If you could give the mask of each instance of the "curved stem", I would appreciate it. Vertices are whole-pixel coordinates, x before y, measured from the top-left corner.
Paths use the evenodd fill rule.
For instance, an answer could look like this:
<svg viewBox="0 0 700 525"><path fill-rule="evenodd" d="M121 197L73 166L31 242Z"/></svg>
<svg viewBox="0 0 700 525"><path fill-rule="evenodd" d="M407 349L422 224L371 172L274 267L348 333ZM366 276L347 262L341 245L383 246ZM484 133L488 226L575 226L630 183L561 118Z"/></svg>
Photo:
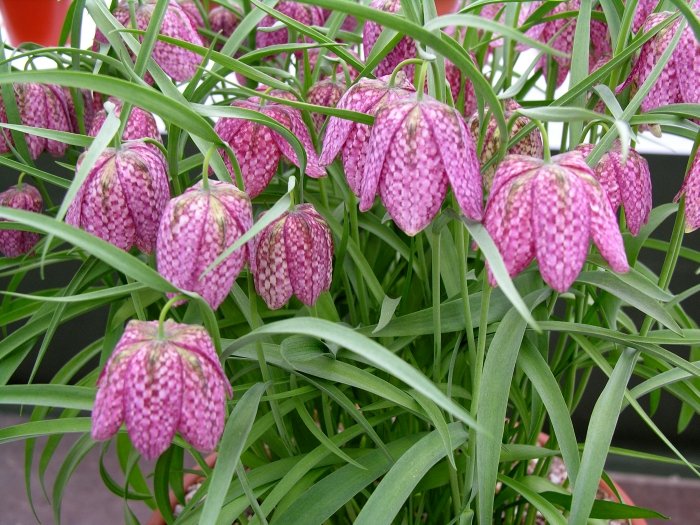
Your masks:
<svg viewBox="0 0 700 525"><path fill-rule="evenodd" d="M162 340L166 337L164 337L164 323L167 315L169 311L175 303L182 300L187 297L182 294L177 294L172 298L168 300L162 309L158 321L158 338Z"/></svg>
<svg viewBox="0 0 700 525"><path fill-rule="evenodd" d="M420 67L416 73L415 83L417 99L422 101L425 91L425 81L427 74L428 66L428 62L423 62Z"/></svg>
<svg viewBox="0 0 700 525"><path fill-rule="evenodd" d="M543 158L545 162L549 163L551 160L551 153L549 143L548 134L546 128L543 123L537 120L533 119L532 122L537 126L540 131L542 136L543 150Z"/></svg>
<svg viewBox="0 0 700 525"><path fill-rule="evenodd" d="M396 77L401 70L407 66L413 64L424 64L425 60L417 58L411 58L402 61L395 67L391 74L389 81L389 86L393 87L395 84Z"/></svg>
<svg viewBox="0 0 700 525"><path fill-rule="evenodd" d="M209 188L209 167L212 156L216 150L216 148L213 144L208 150L204 157L203 163L202 174L202 183L203 189L208 190Z"/></svg>

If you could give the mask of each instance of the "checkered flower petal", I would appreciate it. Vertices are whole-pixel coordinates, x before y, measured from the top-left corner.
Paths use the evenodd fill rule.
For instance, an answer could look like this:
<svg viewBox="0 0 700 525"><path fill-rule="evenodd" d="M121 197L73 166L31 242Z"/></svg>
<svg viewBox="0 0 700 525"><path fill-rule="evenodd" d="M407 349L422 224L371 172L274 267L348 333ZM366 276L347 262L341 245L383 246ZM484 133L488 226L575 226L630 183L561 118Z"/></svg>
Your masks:
<svg viewBox="0 0 700 525"><path fill-rule="evenodd" d="M39 213L43 208L43 200L38 190L34 187L25 183L21 183L20 185L14 186L0 193L0 206L6 207ZM35 246L41 236L36 233L17 230L0 230L0 253L7 257L16 257L29 252Z"/></svg>
<svg viewBox="0 0 700 525"><path fill-rule="evenodd" d="M205 269L212 263L252 225L252 208L248 196L231 184L209 180L209 189L204 189L200 182L169 202L163 214L158 231L156 259L158 271L178 288L198 293L215 309L223 302L248 258L248 248L244 246L237 250L205 276L201 277Z"/></svg>
<svg viewBox="0 0 700 525"><path fill-rule="evenodd" d="M406 97L382 106L377 113L370 141L362 187L360 209L365 212L372 206L377 186L382 200L389 214L399 227L409 235L414 235L426 227L438 212L447 192L448 185L452 185L463 212L473 220L482 220L482 204L481 185L474 145L457 111L429 97L419 100L414 97Z"/></svg>
<svg viewBox="0 0 700 525"><path fill-rule="evenodd" d="M235 6L217 6L210 10L208 17L210 26L214 33L220 33L225 37L229 37L235 30L240 22L242 16Z"/></svg>
<svg viewBox="0 0 700 525"><path fill-rule="evenodd" d="M625 272L629 269L618 224L605 192L579 150L552 157L551 163L545 163L540 159L519 155L509 155L498 167L486 207L484 224L502 255L510 276L516 275L528 265L534 256L538 261L542 277L553 289L562 292L568 289L580 273L591 239L615 272Z"/></svg>
<svg viewBox="0 0 700 525"><path fill-rule="evenodd" d="M283 1L276 4L275 9L281 13L297 21L306 26L322 26L325 20L323 12L320 7L304 5L295 1ZM288 30L284 27L274 31L258 31L256 35L256 47L261 48L276 45L285 44L289 42ZM277 24L278 20L270 15L266 15L257 26L260 28L266 28ZM300 57L303 53L298 50L295 54ZM310 42L307 37L302 40Z"/></svg>
<svg viewBox="0 0 700 525"><path fill-rule="evenodd" d="M700 156L696 154L679 192L674 201L678 201L682 195L685 195L686 233L688 233L700 228Z"/></svg>
<svg viewBox="0 0 700 525"><path fill-rule="evenodd" d="M169 320L164 323L162 339L158 333L158 321L146 322L133 320L129 323L100 376L92 417L92 438L99 440L107 439L116 433L123 422L136 449L148 460L155 459L168 448L176 432L180 432L185 440L199 450L210 451L216 446L223 431L226 395L231 395L231 388L214 350L212 341L205 329L199 326L179 324Z"/></svg>
<svg viewBox="0 0 700 525"><path fill-rule="evenodd" d="M256 238L251 259L256 262L251 264L257 292L271 309L278 309L288 302L292 295L296 295L302 303L312 307L321 293L329 289L332 278L332 267L333 245L331 234L326 222L310 204L302 204L284 215L265 228Z"/></svg>
<svg viewBox="0 0 700 525"><path fill-rule="evenodd" d="M118 151L108 147L100 156L68 209L65 222L82 229L126 251L133 246L148 254L154 249L159 221L169 198L169 189L166 162L160 151L143 143L127 141ZM78 167L84 158L84 153L78 161Z"/></svg>
<svg viewBox="0 0 700 525"><path fill-rule="evenodd" d="M196 3L192 0L176 0L180 7L187 17L190 23L195 29L204 28L205 26L203 18Z"/></svg>
<svg viewBox="0 0 700 525"><path fill-rule="evenodd" d="M273 118L282 124L294 134L300 141L305 151L307 162L305 172L308 176L315 178L320 178L326 175L325 170L321 167L318 156L315 150L311 136L307 127L302 118L300 111L290 107L279 104L273 105L268 104L262 108L262 112ZM281 134L273 131L272 136L280 151L290 162L299 167L300 165L296 152L289 141Z"/></svg>
<svg viewBox="0 0 700 525"><path fill-rule="evenodd" d="M145 138L151 138L161 142L161 137L154 116L149 112L138 107L132 107L122 137L123 141L137 140ZM107 117L107 112L104 108L95 113L90 127L88 133L89 136L97 136ZM108 101L115 105L114 111L116 116L121 116L122 102L117 99L110 97Z"/></svg>
<svg viewBox="0 0 700 525"><path fill-rule="evenodd" d="M321 81L310 87L307 93L307 103L332 108L336 107L345 90L344 84L330 79L321 80ZM320 130L327 117L326 115L315 112L311 115L317 130Z"/></svg>
<svg viewBox="0 0 700 525"><path fill-rule="evenodd" d="M380 61L375 70L375 75L380 76L389 75L399 63L407 59L416 57L417 53L416 45L414 40L407 36L399 41L394 48ZM367 19L364 26L362 43L365 57L369 56L384 28L376 22ZM401 6L401 0L371 0L370 7L391 13L397 13ZM407 75L411 78L413 77L414 65L409 65L405 69Z"/></svg>

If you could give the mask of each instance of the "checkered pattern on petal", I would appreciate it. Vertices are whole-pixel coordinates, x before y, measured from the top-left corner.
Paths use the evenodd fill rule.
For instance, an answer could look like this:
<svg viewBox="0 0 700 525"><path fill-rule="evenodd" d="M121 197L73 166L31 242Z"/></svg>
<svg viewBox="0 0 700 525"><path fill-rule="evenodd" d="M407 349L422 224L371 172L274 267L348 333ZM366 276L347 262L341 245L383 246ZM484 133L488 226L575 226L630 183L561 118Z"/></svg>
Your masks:
<svg viewBox="0 0 700 525"><path fill-rule="evenodd" d="M416 57L417 53L416 45L414 40L406 36L399 41L394 48L380 61L375 70L377 76L389 75L399 63L407 59ZM371 20L366 20L363 31L363 48L365 57L369 56L383 29L381 25ZM372 0L370 7L391 13L397 13L401 6L401 0ZM413 77L414 67L415 66L411 65L405 68L406 73L409 77Z"/></svg>
<svg viewBox="0 0 700 525"><path fill-rule="evenodd" d="M36 188L23 182L20 186L14 186L0 193L0 206L40 213L43 207L43 201L41 196ZM41 236L36 233L17 230L0 230L0 252L7 257L16 257L29 252L35 246ZM0 219L1 222L6 219Z"/></svg>
<svg viewBox="0 0 700 525"><path fill-rule="evenodd" d="M265 301L269 308L274 309L280 308L287 303L294 293L290 280L287 257L284 239L285 221L286 215L272 223L259 234L255 244L255 253L251 256L256 261L254 273L256 289L258 293Z"/></svg>
<svg viewBox="0 0 700 525"><path fill-rule="evenodd" d="M692 232L700 227L700 155L696 155L692 162L690 169L687 174L680 190L675 199L677 202L681 195L685 195L686 232Z"/></svg>
<svg viewBox="0 0 700 525"><path fill-rule="evenodd" d="M274 7L277 11L297 21L306 26L322 26L324 22L324 17L322 9L320 7L304 5L293 1L281 1ZM286 44L289 40L288 31L286 27L271 32L263 31L258 31L256 35L256 47L261 48L276 45ZM270 15L266 15L257 26L263 28L273 26L279 21ZM302 57L302 52L298 50L295 54ZM310 42L309 38L304 38L303 42Z"/></svg>
<svg viewBox="0 0 700 525"><path fill-rule="evenodd" d="M154 116L149 112L138 107L132 107L122 136L122 140L137 140L145 138L151 138L161 142L161 137ZM105 109L101 109L95 113L91 126L88 131L89 136L97 136L107 117L107 113ZM115 105L114 111L116 116L121 116L122 102L116 98L110 97L108 101Z"/></svg>
<svg viewBox="0 0 700 525"><path fill-rule="evenodd" d="M241 20L241 14L237 10L236 5L231 6L217 6L210 10L208 17L210 26L214 33L221 33L223 37L228 37L234 32Z"/></svg>
<svg viewBox="0 0 700 525"><path fill-rule="evenodd" d="M273 118L279 122L292 132L299 140L304 148L307 159L307 163L305 173L314 178L319 178L325 176L326 172L321 166L308 129L302 119L300 112L293 108L279 104L267 105L262 108L262 112ZM275 131L272 131L273 138L282 154L291 162L298 167L299 163L295 150L284 136Z"/></svg>
<svg viewBox="0 0 700 525"><path fill-rule="evenodd" d="M345 91L345 85L330 79L326 79L319 82L309 88L307 95L307 103L332 108L336 107L341 97ZM314 112L311 115L316 129L320 130L327 117L326 115Z"/></svg>

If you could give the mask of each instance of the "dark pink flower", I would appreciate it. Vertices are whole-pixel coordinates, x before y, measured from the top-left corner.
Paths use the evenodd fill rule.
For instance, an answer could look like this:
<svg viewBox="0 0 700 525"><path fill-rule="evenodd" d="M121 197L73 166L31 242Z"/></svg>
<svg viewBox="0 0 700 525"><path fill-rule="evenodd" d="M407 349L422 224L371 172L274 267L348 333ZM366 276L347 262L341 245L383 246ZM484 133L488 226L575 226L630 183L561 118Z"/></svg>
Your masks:
<svg viewBox="0 0 700 525"><path fill-rule="evenodd" d="M204 21L197 5L193 0L176 0L176 1L189 20L191 24L196 30L205 27Z"/></svg>
<svg viewBox="0 0 700 525"><path fill-rule="evenodd" d="M192 78L202 61L202 57L195 53L173 44L157 41L153 49L152 56L155 62L162 68L164 72L176 81L186 81ZM204 44L189 16L176 0L169 0L168 7L161 26L160 34L192 44L203 46ZM146 30L151 19L157 0L145 0L136 4L136 27L140 30ZM126 27L132 26L128 1L122 0L114 12L115 18ZM96 42L104 41L105 37L98 33L95 37Z"/></svg>
<svg viewBox="0 0 700 525"><path fill-rule="evenodd" d="M613 212L617 211L621 204L624 208L627 224L630 231L633 235L637 235L641 227L647 223L652 206L652 190L651 177L648 162L634 149L630 147L626 161L624 161L620 142L616 141L612 148L602 156L594 169L596 177L608 196ZM586 158L594 147L590 144L584 144L576 147Z"/></svg>
<svg viewBox="0 0 700 525"><path fill-rule="evenodd" d="M354 32L357 28L357 20L354 16L346 15L343 21L340 29L344 31L350 32ZM324 24L332 14L332 10L324 8L322 9L323 17Z"/></svg>
<svg viewBox="0 0 700 525"><path fill-rule="evenodd" d="M336 54L327 50L319 66L318 60L320 55L320 49L311 49L307 51L310 70L313 71L318 67L322 68L318 78L323 79L330 77L334 77L337 79L345 79L346 70L341 61ZM298 60L297 72L300 82L303 83L304 79L304 65L303 60ZM347 64L347 73L350 80L352 81L356 80L359 73L356 69ZM359 58L355 52L350 49L345 50L359 60Z"/></svg>
<svg viewBox="0 0 700 525"><path fill-rule="evenodd" d="M140 142L126 142L118 149L108 148L101 154L69 207L66 217L67 223L80 228L126 251L133 246L148 254L154 249L159 222L170 195L169 189L166 160L157 148ZM78 159L77 168L82 163L85 153Z"/></svg>
<svg viewBox="0 0 700 525"><path fill-rule="evenodd" d="M154 116L147 111L137 107L132 107L129 117L121 139L125 141L151 138L161 143L161 137ZM104 108L95 113L93 118L92 125L88 132L88 136L97 136L107 117L107 112ZM108 102L114 104L114 110L116 117L121 115L122 102L110 96Z"/></svg>
<svg viewBox="0 0 700 525"><path fill-rule="evenodd" d="M336 117L331 117L328 123L320 159L321 165L327 165L333 162L336 156L341 152L346 179L351 189L356 195L360 195L371 126ZM362 78L355 84L351 86L341 98L336 107L340 109L349 110L374 115L381 105L408 95L413 91L413 86L407 81L403 72L398 73L394 87L389 84L389 76L373 79Z"/></svg>
<svg viewBox="0 0 700 525"><path fill-rule="evenodd" d="M485 164L490 161L501 147L501 136L495 119L492 114L483 131L484 135L482 142L482 147L479 157L485 190L490 191L497 165L493 163L484 169ZM541 132L535 127L530 133L508 149L508 154L517 154L540 158L543 156L543 146ZM513 122L508 140L512 140L530 121L528 117L518 116ZM480 123L476 111L467 122L475 142L478 143ZM505 102L505 114L506 120L510 119L521 106L515 101L511 99Z"/></svg>
<svg viewBox="0 0 700 525"><path fill-rule="evenodd" d="M647 18L653 11L658 4L660 0L639 0L637 4L634 16L632 26L632 30L637 33L642 27L644 23Z"/></svg>
<svg viewBox="0 0 700 525"><path fill-rule="evenodd" d="M675 103L700 103L700 44L696 39L692 29L688 24L685 28L678 44L657 80L641 103L641 111L646 112L656 108ZM635 89L642 85L650 75L654 67L669 44L677 30L682 19L679 18L644 44L627 80L618 88L618 92L630 85ZM673 14L669 12L652 13L644 23L641 31L647 32ZM699 12L696 6L695 13Z"/></svg>
<svg viewBox="0 0 700 525"><path fill-rule="evenodd" d="M334 81L330 79L326 79L318 82L314 85L310 87L307 93L307 103L317 105L331 108L336 107L345 90L345 84ZM317 130L320 130L326 119L326 115L315 112L311 115Z"/></svg>
<svg viewBox="0 0 700 525"><path fill-rule="evenodd" d="M43 208L43 200L38 190L34 187L25 183L21 183L0 193L0 206L6 207L39 213ZM0 253L7 257L16 257L30 252L39 240L40 236L36 233L17 230L6 230L2 229L0 232Z"/></svg>
<svg viewBox="0 0 700 525"><path fill-rule="evenodd" d="M553 157L549 164L540 159L519 155L509 155L499 165L494 178L493 187L486 206L484 224L503 257L508 272L512 276L522 272L536 257L543 280L558 292L565 292L577 278L585 261L591 238L614 271L626 272L629 268L617 220L605 192L580 152L575 151ZM490 283L496 284L491 274Z"/></svg>
<svg viewBox="0 0 700 525"><path fill-rule="evenodd" d="M214 127L219 136L231 146L239 163L245 184L246 192L253 198L260 194L267 186L276 172L278 164L283 156L298 167L299 161L293 148L286 138L267 126L249 120L234 118L221 118ZM261 113L275 120L294 134L304 146L307 158L306 174L314 178L325 176L325 170L321 167L308 130L303 121L299 110L274 102L264 102L256 96L251 99L233 102L232 106L243 108ZM230 160L222 149L221 153L230 172L234 173ZM270 94L279 97L283 92L274 92Z"/></svg>
<svg viewBox="0 0 700 525"><path fill-rule="evenodd" d="M221 33L223 37L230 37L237 27L240 22L242 15L235 6L226 7L222 6L217 6L210 10L208 17L211 30L216 33Z"/></svg>
<svg viewBox="0 0 700 525"><path fill-rule="evenodd" d="M64 90L60 86L31 83L25 84L14 84L15 99L22 125L58 131L69 132L73 131L68 104ZM25 139L31 156L34 160L45 150L55 157L64 155L69 145L64 143L29 134L25 134ZM3 129L0 138L0 154L9 153L10 145L14 145L14 141L9 130ZM0 97L0 122L7 123L7 116L4 102Z"/></svg>
<svg viewBox="0 0 700 525"><path fill-rule="evenodd" d="M427 96L421 100L414 96L408 96L382 105L378 110L370 138L361 190L360 211L366 211L370 209L378 192L389 214L400 229L409 235L414 235L424 229L439 211L450 185L465 216L475 220L481 220L483 210L481 180L475 146L463 118L457 110Z"/></svg>
<svg viewBox="0 0 700 525"><path fill-rule="evenodd" d="M472 82L465 78L460 69L450 61L446 59L445 64L446 81L450 88L452 98L456 106L459 96L463 80L465 85L464 100L464 115L470 115L477 110L477 101L476 96Z"/></svg>
<svg viewBox="0 0 700 525"><path fill-rule="evenodd" d="M677 202L683 194L685 197L686 231L688 233L700 228L700 155L696 154L692 161L690 169L687 174L679 192L675 198Z"/></svg>
<svg viewBox="0 0 700 525"><path fill-rule="evenodd" d="M82 100L82 108L83 114L82 118L84 129L86 133L90 130L95 114L95 101L92 92L86 89L76 90L77 94ZM78 120L77 110L71 92L70 88L63 88L67 105L71 125L73 133L81 133L81 129Z"/></svg>
<svg viewBox="0 0 700 525"><path fill-rule="evenodd" d="M319 7L302 4L295 1L283 1L276 4L275 9L281 13L297 21L306 26L322 26L324 22L323 10ZM285 44L289 42L288 30L284 27L273 31L264 31L258 30L256 37L256 47L261 48L276 45ZM279 23L279 21L270 15L266 15L259 24L257 28L263 28L270 27ZM301 50L294 53L298 56L302 55ZM304 41L312 42L309 40L304 38Z"/></svg>
<svg viewBox="0 0 700 525"><path fill-rule="evenodd" d="M374 71L377 76L390 75L398 64L407 59L416 57L417 51L415 41L411 38L405 35L396 45L379 63ZM371 20L367 20L364 26L362 43L365 57L369 56L384 28L379 24ZM397 13L401 7L401 0L371 0L370 7L383 11L391 13ZM410 79L413 77L414 65L409 65L405 70Z"/></svg>
<svg viewBox="0 0 700 525"><path fill-rule="evenodd" d="M256 289L271 310L279 308L288 302L292 295L296 295L305 305L312 306L322 292L327 291L330 287L332 275L333 242L329 227L320 214L309 204L303 204L281 216L257 235L251 247L251 270L254 276Z"/></svg>
<svg viewBox="0 0 700 525"><path fill-rule="evenodd" d="M244 246L234 252L210 272L202 277L204 270L252 226L252 206L247 195L231 184L208 180L208 189L200 182L169 202L163 214L157 236L157 268L162 275L180 289L199 293L214 310L224 301L238 275L248 259L248 248Z"/></svg>
<svg viewBox="0 0 700 525"><path fill-rule="evenodd" d="M134 446L147 460L154 460L167 449L176 433L198 450L211 451L216 447L224 428L226 413L226 398L233 394L208 332L201 326L181 324L168 320L163 323L163 335L159 335L159 322L131 320L127 326L97 381L97 393L92 414L92 437L96 440L108 439L115 434L123 422Z"/></svg>

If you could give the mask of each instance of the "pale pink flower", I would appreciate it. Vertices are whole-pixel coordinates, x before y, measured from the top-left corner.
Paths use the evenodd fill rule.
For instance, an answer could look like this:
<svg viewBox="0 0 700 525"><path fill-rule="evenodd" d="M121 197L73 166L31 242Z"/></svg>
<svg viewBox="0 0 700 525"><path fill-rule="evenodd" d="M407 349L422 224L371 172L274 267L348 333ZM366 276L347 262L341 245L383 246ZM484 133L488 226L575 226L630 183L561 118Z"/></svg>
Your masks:
<svg viewBox="0 0 700 525"><path fill-rule="evenodd" d="M15 99L22 125L38 128L67 132L73 131L68 103L63 88L53 85L29 83L25 84L14 84ZM26 133L25 138L31 157L35 160L45 150L55 157L64 155L69 145L64 143ZM8 153L14 141L9 129L2 129L0 137L0 154ZM7 123L7 116L4 102L0 97L0 122Z"/></svg>
<svg viewBox="0 0 700 525"><path fill-rule="evenodd" d="M675 198L677 202L683 194L685 197L686 231L688 233L700 228L700 155L696 154L692 161L690 169L687 174L679 192Z"/></svg>
<svg viewBox="0 0 700 525"><path fill-rule="evenodd" d="M21 183L6 190L0 193L0 206L39 213L43 207L43 200L38 190L34 187L25 183ZM36 244L41 236L37 233L18 230L10 230L0 229L0 253L7 257L16 257L28 253ZM1 222L6 219L0 219Z"/></svg>
<svg viewBox="0 0 700 525"><path fill-rule="evenodd" d="M161 143L161 138L155 118L150 112L134 106L131 110L121 138L125 141L151 138ZM89 136L97 136L107 117L107 112L104 108L95 113L92 120L92 124L88 131ZM122 102L115 98L111 97L107 100L114 105L114 111L116 116L121 116Z"/></svg>
<svg viewBox="0 0 700 525"><path fill-rule="evenodd" d="M637 235L641 227L647 223L652 207L652 188L651 177L648 162L634 149L630 147L626 161L623 158L621 145L618 139L609 151L604 154L594 168L595 175L608 196L613 212L617 211L621 204L624 208L626 220L629 230L633 235ZM576 148L587 158L594 146L590 144L582 144Z"/></svg>
<svg viewBox="0 0 700 525"><path fill-rule="evenodd" d="M214 127L220 138L229 144L236 155L244 180L246 192L253 198L260 194L267 186L276 172L282 156L298 167L299 161L293 148L286 138L271 128L250 120L235 118L221 118ZM304 147L307 159L306 174L314 178L325 177L325 170L321 167L308 129L304 123L299 110L274 102L266 102L256 97L245 100L235 101L230 105L261 113L275 120L294 134L300 141ZM223 150L220 151L231 174L235 173L229 158ZM290 95L284 92L274 92L270 95L286 97Z"/></svg>
<svg viewBox="0 0 700 525"><path fill-rule="evenodd" d="M212 451L216 446L224 429L226 413L226 398L232 395L231 386L223 370L210 336L203 327L178 323L168 320L164 322L162 338L159 333L159 322L131 320L127 326L97 381L97 393L92 414L92 437L96 440L110 439L124 422L134 447L148 460L154 460L169 447L176 433L195 448L202 451Z"/></svg>
<svg viewBox="0 0 700 525"><path fill-rule="evenodd" d="M252 226L252 206L248 195L231 184L212 180L208 182L208 189L204 187L201 181L168 203L162 217L158 231L156 257L158 271L173 284L183 290L199 293L214 310L223 302L248 258L248 249L246 245L236 250L220 264L203 277L204 270Z"/></svg>
<svg viewBox="0 0 700 525"><path fill-rule="evenodd" d="M352 191L358 196L360 195L367 151L371 130L371 126L336 117L331 117L327 125L320 162L324 166L332 163L336 156L341 152L346 179ZM374 116L379 107L386 103L411 94L413 87L407 80L403 72L399 72L392 87L389 83L389 76L373 79L363 78L349 88L336 105L338 109L350 110Z"/></svg>
<svg viewBox="0 0 700 525"><path fill-rule="evenodd" d="M303 204L286 213L269 225L256 237L251 247L250 263L257 292L271 309L281 308L294 295L307 306L312 306L322 292L327 291L330 287L332 276L333 241L329 227L321 215L309 204Z"/></svg>
<svg viewBox="0 0 700 525"><path fill-rule="evenodd" d="M417 54L416 43L412 38L405 35L396 45L379 63L374 72L378 76L390 75L397 65L403 61L410 58L415 58ZM365 57L369 56L384 28L379 24L371 20L367 20L364 26L362 43ZM383 11L391 13L397 13L401 7L401 0L371 0L370 7ZM414 65L410 65L404 69L407 75L412 78L414 69Z"/></svg>
<svg viewBox="0 0 700 525"><path fill-rule="evenodd" d="M483 131L482 147L479 157L482 173L484 187L486 191L490 191L497 165L493 163L484 169L485 164L490 161L499 150L502 142L496 119L491 115ZM537 127L507 150L508 154L517 154L540 158L543 156L543 146L541 133ZM509 136L510 141L531 121L527 117L520 115L513 122ZM475 142L478 143L480 123L478 114L476 111L467 122ZM521 106L515 101L510 99L505 102L505 119L509 120Z"/></svg>
<svg viewBox="0 0 700 525"><path fill-rule="evenodd" d="M71 204L66 215L66 222L82 229L124 250L135 246L146 254L154 249L159 222L170 195L167 171L166 160L158 149L143 142L125 142L119 149L108 148L100 155ZM83 161L85 153L78 160L76 170Z"/></svg>
<svg viewBox="0 0 700 525"><path fill-rule="evenodd" d="M411 95L382 105L378 110L370 138L361 189L360 211L370 210L378 192L389 214L400 229L412 236L424 229L439 211L450 185L464 214L474 220L481 220L483 210L481 180L474 142L463 118L457 110L427 96L421 99Z"/></svg>
<svg viewBox="0 0 700 525"><path fill-rule="evenodd" d="M196 30L200 28L204 28L205 26L203 18L196 3L192 0L175 0L179 5L189 20L191 24Z"/></svg>
<svg viewBox="0 0 700 525"><path fill-rule="evenodd" d="M242 15L236 6L217 6L210 10L208 17L211 30L216 33L221 33L223 37L230 37L237 27L240 22Z"/></svg>
<svg viewBox="0 0 700 525"><path fill-rule="evenodd" d="M604 190L580 152L574 151L553 157L549 163L540 159L519 155L509 155L499 165L495 175L492 190L486 206L484 224L499 250L510 276L516 275L525 269L534 259L538 260L540 273L546 283L559 292L565 292L578 277L588 253L591 239L615 272L626 272L629 268L617 220ZM493 275L489 274L491 284L496 285Z"/></svg>
<svg viewBox="0 0 700 525"><path fill-rule="evenodd" d="M322 8L303 4L293 1L283 1L276 4L275 9L281 13L297 21L306 26L322 26L325 20ZM256 36L256 47L261 48L276 45L285 44L289 42L288 30L284 27L273 31L262 31L258 30ZM270 15L266 15L259 23L258 28L264 28L272 26L278 23L278 20ZM301 50L294 53L298 56L302 55ZM302 41L311 42L307 37Z"/></svg>
<svg viewBox="0 0 700 525"><path fill-rule="evenodd" d="M317 105L331 108L336 107L345 90L345 84L330 79L326 79L318 82L309 88L307 95L307 103ZM318 131L321 128L327 117L326 115L314 112L311 115L315 126Z"/></svg>

